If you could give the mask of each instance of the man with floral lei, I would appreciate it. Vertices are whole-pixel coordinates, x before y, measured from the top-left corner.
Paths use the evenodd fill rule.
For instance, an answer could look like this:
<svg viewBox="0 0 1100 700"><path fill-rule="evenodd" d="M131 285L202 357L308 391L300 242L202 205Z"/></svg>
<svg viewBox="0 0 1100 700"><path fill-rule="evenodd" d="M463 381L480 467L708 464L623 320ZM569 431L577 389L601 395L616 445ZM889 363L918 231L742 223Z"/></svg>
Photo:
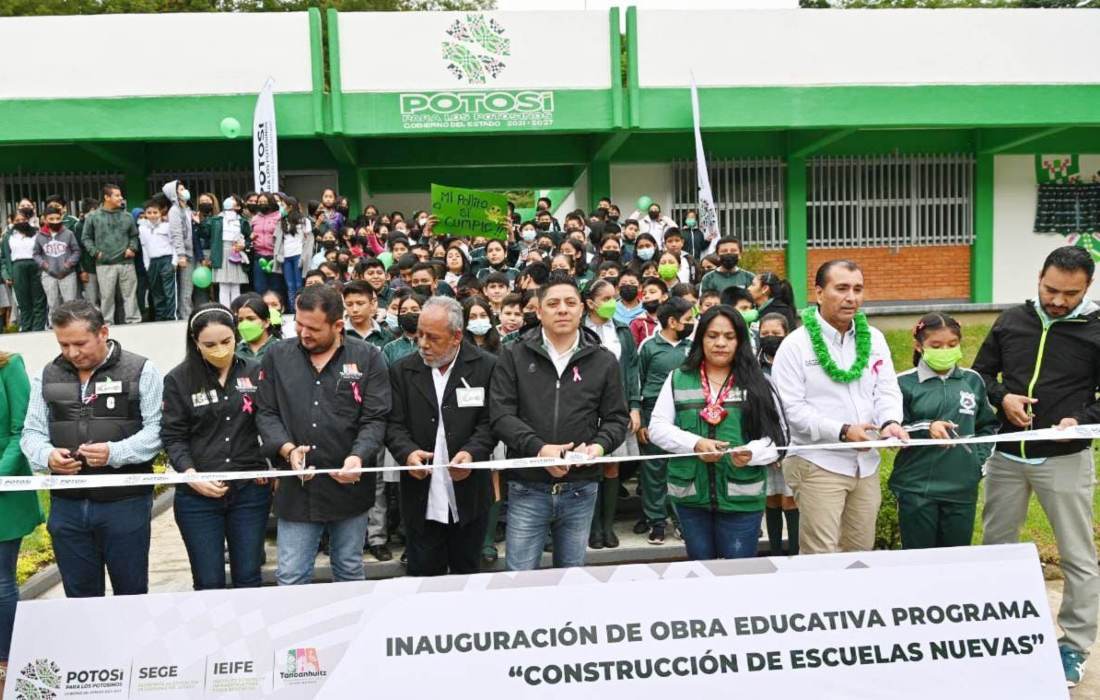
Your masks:
<svg viewBox="0 0 1100 700"><path fill-rule="evenodd" d="M861 310L865 284L861 268L853 261L835 259L820 266L815 277L817 308L809 308L802 313L803 326L790 334L780 347L774 361L772 378L786 413L792 446L844 442L856 443L893 437L908 442L908 436L900 424L903 414L902 398L887 343L881 332L870 326ZM873 547L877 512L882 498L878 476L878 451L855 447L851 450L801 450L784 459L783 475L792 489L801 512L800 547L802 554L869 550Z"/></svg>

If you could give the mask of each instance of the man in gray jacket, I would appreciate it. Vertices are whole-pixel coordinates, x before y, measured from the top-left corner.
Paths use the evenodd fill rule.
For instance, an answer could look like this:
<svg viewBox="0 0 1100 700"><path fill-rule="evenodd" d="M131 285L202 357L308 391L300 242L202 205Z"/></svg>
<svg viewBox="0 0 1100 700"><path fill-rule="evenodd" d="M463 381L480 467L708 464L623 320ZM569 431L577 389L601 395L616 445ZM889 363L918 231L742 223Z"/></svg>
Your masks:
<svg viewBox="0 0 1100 700"><path fill-rule="evenodd" d="M192 234L193 218L189 203L191 195L184 184L176 179L163 186L162 191L172 204L168 214L171 240L177 259L176 281L177 319L189 319L192 308L192 268L194 257Z"/></svg>
<svg viewBox="0 0 1100 700"><path fill-rule="evenodd" d="M49 204L46 209L43 228L38 233L35 240L33 258L41 270L41 282L46 294L49 314L61 303L77 299L78 291L76 270L80 259L81 251L76 235L63 224L64 208L57 204Z"/></svg>

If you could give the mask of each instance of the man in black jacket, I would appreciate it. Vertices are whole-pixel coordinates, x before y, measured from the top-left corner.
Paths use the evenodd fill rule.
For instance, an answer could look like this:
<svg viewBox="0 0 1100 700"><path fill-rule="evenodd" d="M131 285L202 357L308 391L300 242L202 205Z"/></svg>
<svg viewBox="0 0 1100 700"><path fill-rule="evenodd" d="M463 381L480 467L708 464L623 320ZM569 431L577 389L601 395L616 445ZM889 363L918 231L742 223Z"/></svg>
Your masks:
<svg viewBox="0 0 1100 700"><path fill-rule="evenodd" d="M1100 422L1100 403L1096 399L1100 383L1100 307L1085 297L1095 271L1090 252L1071 245L1055 249L1045 260L1039 280L1038 299L1007 310L996 320L972 367L986 380L990 402L999 409L1002 433L1054 427L1071 430L1075 425ZM1081 679L1088 650L1096 639L1100 576L1094 539L1092 503L1095 485L1095 471L1089 439L1077 439L1060 442L999 443L986 466L986 494L983 518L985 544L1017 542L1026 515L1030 493L1034 491L1052 526L1060 556L1065 588L1057 622L1064 632L1059 643L1067 684L1073 688Z"/></svg>
<svg viewBox="0 0 1100 700"><path fill-rule="evenodd" d="M491 433L487 392L496 358L463 341L464 325L462 307L455 299L434 296L421 309L418 325L418 353L404 357L390 368L392 407L388 420L386 442L397 463L419 468L401 472L401 508L406 529L408 574L414 576L478 573L481 547L492 497L489 471L463 468L461 464L488 460L496 442Z"/></svg>
<svg viewBox="0 0 1100 700"><path fill-rule="evenodd" d="M509 458L560 457L567 451L582 452L592 458L612 453L624 440L630 420L616 357L601 345L596 334L580 326L584 308L578 289L570 277L554 276L538 290L540 329L531 330L504 352L497 364L491 383L491 414L494 434L507 445ZM553 537L554 567L582 566L602 465L522 468L506 471L509 482L509 507L505 564L510 571L536 568L549 530Z"/></svg>
<svg viewBox="0 0 1100 700"><path fill-rule="evenodd" d="M274 497L278 522L276 579L280 585L307 583L312 579L314 561L323 530L329 533L333 576L336 581L363 579L362 549L368 521L367 512L374 500L374 474L357 471L364 465L371 465L385 438L386 415L390 409L390 388L384 360L378 349L362 340L343 337L343 303L339 292L327 285L304 287L296 304L297 339L276 343L264 356L257 398L257 425L263 442L261 453L282 468L300 472L299 477L280 478ZM314 477L309 471L315 468L342 468L341 472Z"/></svg>

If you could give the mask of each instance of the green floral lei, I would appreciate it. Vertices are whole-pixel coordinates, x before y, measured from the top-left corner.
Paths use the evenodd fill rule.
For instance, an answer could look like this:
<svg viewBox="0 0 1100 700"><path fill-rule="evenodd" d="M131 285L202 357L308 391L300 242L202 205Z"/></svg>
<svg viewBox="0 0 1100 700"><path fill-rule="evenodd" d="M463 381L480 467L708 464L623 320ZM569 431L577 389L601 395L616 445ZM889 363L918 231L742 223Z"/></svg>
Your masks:
<svg viewBox="0 0 1100 700"><path fill-rule="evenodd" d="M811 307L803 311L801 317L810 339L815 354L823 371L834 381L845 384L861 377L867 367L871 348L871 334L864 312L857 312L854 318L856 345L856 359L848 370L843 370L838 367L825 344L815 308Z"/></svg>

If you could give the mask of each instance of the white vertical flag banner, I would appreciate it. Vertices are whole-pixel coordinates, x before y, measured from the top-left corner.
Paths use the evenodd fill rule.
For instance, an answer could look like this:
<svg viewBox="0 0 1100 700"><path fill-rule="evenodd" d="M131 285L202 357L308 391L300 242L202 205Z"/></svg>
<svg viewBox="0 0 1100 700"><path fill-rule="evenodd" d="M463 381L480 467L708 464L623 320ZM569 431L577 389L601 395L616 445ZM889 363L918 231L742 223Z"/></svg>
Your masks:
<svg viewBox="0 0 1100 700"><path fill-rule="evenodd" d="M274 79L268 78L258 96L254 112L252 136L253 150L254 189L258 192L275 191L279 188L276 119L273 92Z"/></svg>
<svg viewBox="0 0 1100 700"><path fill-rule="evenodd" d="M691 73L691 96L697 167L697 184L699 216L699 226L709 242L707 253L712 252L716 241L720 236L717 213L710 184L706 160L701 133L699 104L698 93L693 73Z"/></svg>

